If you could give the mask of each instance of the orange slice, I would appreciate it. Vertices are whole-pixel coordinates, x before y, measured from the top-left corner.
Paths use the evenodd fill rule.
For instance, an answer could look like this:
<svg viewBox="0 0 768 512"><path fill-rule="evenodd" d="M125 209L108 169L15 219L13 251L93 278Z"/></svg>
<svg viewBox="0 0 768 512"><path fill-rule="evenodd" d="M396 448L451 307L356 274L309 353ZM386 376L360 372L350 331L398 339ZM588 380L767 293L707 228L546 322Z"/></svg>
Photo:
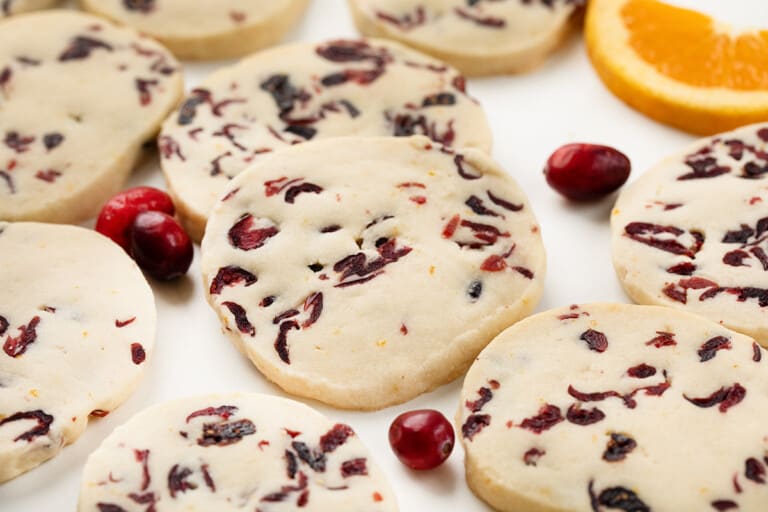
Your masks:
<svg viewBox="0 0 768 512"><path fill-rule="evenodd" d="M736 31L702 13L677 7L655 0L590 0L586 22L587 46L593 65L608 88L623 101L652 118L692 133L712 134L733 129L741 125L768 120L768 30Z"/></svg>

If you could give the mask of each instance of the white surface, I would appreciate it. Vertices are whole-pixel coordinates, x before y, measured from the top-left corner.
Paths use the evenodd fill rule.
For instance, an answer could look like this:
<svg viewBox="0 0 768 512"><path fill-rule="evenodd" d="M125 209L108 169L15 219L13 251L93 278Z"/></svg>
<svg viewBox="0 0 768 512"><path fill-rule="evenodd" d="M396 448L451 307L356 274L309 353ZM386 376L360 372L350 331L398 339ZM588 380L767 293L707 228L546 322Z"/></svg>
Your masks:
<svg viewBox="0 0 768 512"><path fill-rule="evenodd" d="M620 103L603 86L590 67L580 37L574 36L562 51L549 60L545 66L527 75L469 81L469 91L485 105L495 134L494 156L527 192L541 224L549 262L545 293L537 311L578 302L603 301L627 301L611 269L609 215L615 196L590 205L570 205L548 187L540 171L549 154L561 144L577 141L606 143L622 150L633 160L633 178L666 155L695 139L690 136L654 123ZM258 391L283 395L279 390L267 382L221 333L217 319L204 300L197 255L187 278L170 284L153 283L159 310L159 325L156 352L140 388L126 404L106 418L94 421L77 443L65 449L59 457L0 487L0 512L72 511L76 507L81 471L87 457L114 428L145 407L175 397L230 391ZM408 470L398 462L388 447L387 432L391 420L402 411L418 408L436 408L452 419L458 405L461 380L402 405L371 414L340 411L309 402L323 413L353 426L388 476L399 498L402 511L448 510L474 512L490 510L471 494L464 481L462 452L458 446L447 464L437 470L419 473ZM290 40L314 40L356 35L343 0L316 0L299 29L289 36ZM153 161L135 174L131 184L163 185L158 165ZM220 64L188 65L189 88ZM764 0L742 0L737 7L759 6Z"/></svg>

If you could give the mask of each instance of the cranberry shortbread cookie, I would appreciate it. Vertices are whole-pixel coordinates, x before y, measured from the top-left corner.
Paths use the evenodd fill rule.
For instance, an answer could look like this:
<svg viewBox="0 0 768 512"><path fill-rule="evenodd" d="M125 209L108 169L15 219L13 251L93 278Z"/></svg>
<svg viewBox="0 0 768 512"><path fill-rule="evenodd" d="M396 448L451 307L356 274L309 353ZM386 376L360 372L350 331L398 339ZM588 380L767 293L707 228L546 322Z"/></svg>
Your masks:
<svg viewBox="0 0 768 512"><path fill-rule="evenodd" d="M99 18L71 11L58 10L13 17L3 23L0 32L0 219L76 223L95 214L101 205L122 186L140 153L142 144L155 135L161 123L182 96L182 74L171 54L156 43L130 30L118 28Z"/></svg>
<svg viewBox="0 0 768 512"><path fill-rule="evenodd" d="M82 7L88 11L130 26L157 39L166 46L178 57L184 59L221 59L242 56L278 42L299 21L310 0L79 0Z"/></svg>
<svg viewBox="0 0 768 512"><path fill-rule="evenodd" d="M0 378L0 482L10 479L57 455L64 446L73 442L82 434L90 417L102 417L120 405L135 388L151 356L154 341L156 318L153 294L139 269L120 247L95 232L78 227L31 223L0 223Z"/></svg>
<svg viewBox="0 0 768 512"><path fill-rule="evenodd" d="M392 38L446 61L469 76L523 72L535 67L559 46L572 27L575 16L585 0L348 0L359 31L367 36Z"/></svg>
<svg viewBox="0 0 768 512"><path fill-rule="evenodd" d="M614 265L626 292L637 303L671 306L693 312L754 337L764 346L768 346L768 197L768 124L758 124L698 141L684 151L668 158L644 174L620 195L612 215Z"/></svg>
<svg viewBox="0 0 768 512"><path fill-rule="evenodd" d="M188 231L197 240L201 240L209 213L231 179L252 163L279 149L310 140L342 136L425 135L446 145L476 147L489 151L491 146L491 132L481 107L465 93L465 81L456 71L439 62L392 42L336 40L320 44L299 43L262 52L232 67L216 72L191 93L178 111L165 122L160 139L163 170Z"/></svg>
<svg viewBox="0 0 768 512"><path fill-rule="evenodd" d="M525 320L503 332L480 355L465 378L457 422L466 455L467 480L473 491L499 511L612 511L653 512L763 510L768 500L765 469L768 462L768 425L760 419L768 406L768 377L765 370L764 350L752 339L691 314L669 308L613 304L595 304L548 311Z"/></svg>
<svg viewBox="0 0 768 512"><path fill-rule="evenodd" d="M78 512L115 512L133 510L151 510L159 512L249 511L272 512L303 510L310 512L394 512L398 510L396 500L383 474L370 457L369 452L348 425L335 423L304 404L278 397L254 394L228 394L188 398L154 406L140 413L113 432L89 458L85 467Z"/></svg>
<svg viewBox="0 0 768 512"><path fill-rule="evenodd" d="M13 15L26 12L50 8L61 2L59 0L0 0L0 19Z"/></svg>
<svg viewBox="0 0 768 512"><path fill-rule="evenodd" d="M292 393L344 408L375 409L405 401L461 375L481 349L500 331L531 312L541 295L545 271L545 256L538 225L524 193L486 154L478 150L456 152L420 136L408 138L340 138L309 143L279 152L234 179L212 215L202 246L202 269L209 302L221 318L224 329L266 377Z"/></svg>

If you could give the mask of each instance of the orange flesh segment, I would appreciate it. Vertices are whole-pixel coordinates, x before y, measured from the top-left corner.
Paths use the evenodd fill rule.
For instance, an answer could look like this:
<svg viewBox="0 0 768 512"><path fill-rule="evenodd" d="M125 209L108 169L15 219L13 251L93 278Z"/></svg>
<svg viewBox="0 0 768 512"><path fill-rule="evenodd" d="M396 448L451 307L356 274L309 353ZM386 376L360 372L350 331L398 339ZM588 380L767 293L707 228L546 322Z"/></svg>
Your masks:
<svg viewBox="0 0 768 512"><path fill-rule="evenodd" d="M623 22L630 34L629 44L640 57L660 73L676 81L697 87L710 88L717 87L741 91L753 91L768 90L768 30L747 32L735 35L717 31L713 19L701 13L682 8L671 6L655 0L628 0L621 12Z"/></svg>

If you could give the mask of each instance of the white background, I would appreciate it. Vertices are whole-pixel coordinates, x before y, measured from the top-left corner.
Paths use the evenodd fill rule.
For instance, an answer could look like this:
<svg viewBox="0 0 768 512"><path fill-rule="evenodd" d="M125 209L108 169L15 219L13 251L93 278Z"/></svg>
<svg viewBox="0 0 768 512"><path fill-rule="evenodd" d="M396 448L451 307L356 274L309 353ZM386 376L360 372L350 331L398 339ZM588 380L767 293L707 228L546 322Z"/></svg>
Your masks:
<svg viewBox="0 0 768 512"><path fill-rule="evenodd" d="M633 162L632 180L660 159L693 141L693 137L658 124L629 109L607 91L592 70L580 37L576 35L540 69L526 75L469 81L468 90L485 106L495 137L494 156L528 194L541 225L548 256L546 291L537 311L579 302L608 301L627 302L611 266L609 238L609 215L615 196L587 205L571 205L547 187L541 169L549 154L561 144L578 141L609 144L625 152ZM158 305L159 323L155 353L141 386L127 403L104 419L93 421L79 441L64 450L60 456L0 487L0 512L66 512L76 508L81 470L87 457L113 429L149 405L177 397L228 391L255 391L283 395L279 389L267 382L221 333L218 320L206 304L199 274L199 251L187 277L169 284L153 283ZM344 412L309 402L325 414L353 426L390 479L403 512L434 510L471 512L491 510L471 494L464 481L463 452L458 444L450 460L436 471L412 472L397 462L386 441L389 424L399 412L417 408L436 408L452 419L457 408L461 379L405 404L374 413ZM343 0L316 0L300 26L286 39L315 41L357 34ZM675 0L678 5L703 8L741 27L752 22L768 27L768 3L764 0ZM131 183L164 186L155 158L135 174ZM188 89L222 63L187 66Z"/></svg>

